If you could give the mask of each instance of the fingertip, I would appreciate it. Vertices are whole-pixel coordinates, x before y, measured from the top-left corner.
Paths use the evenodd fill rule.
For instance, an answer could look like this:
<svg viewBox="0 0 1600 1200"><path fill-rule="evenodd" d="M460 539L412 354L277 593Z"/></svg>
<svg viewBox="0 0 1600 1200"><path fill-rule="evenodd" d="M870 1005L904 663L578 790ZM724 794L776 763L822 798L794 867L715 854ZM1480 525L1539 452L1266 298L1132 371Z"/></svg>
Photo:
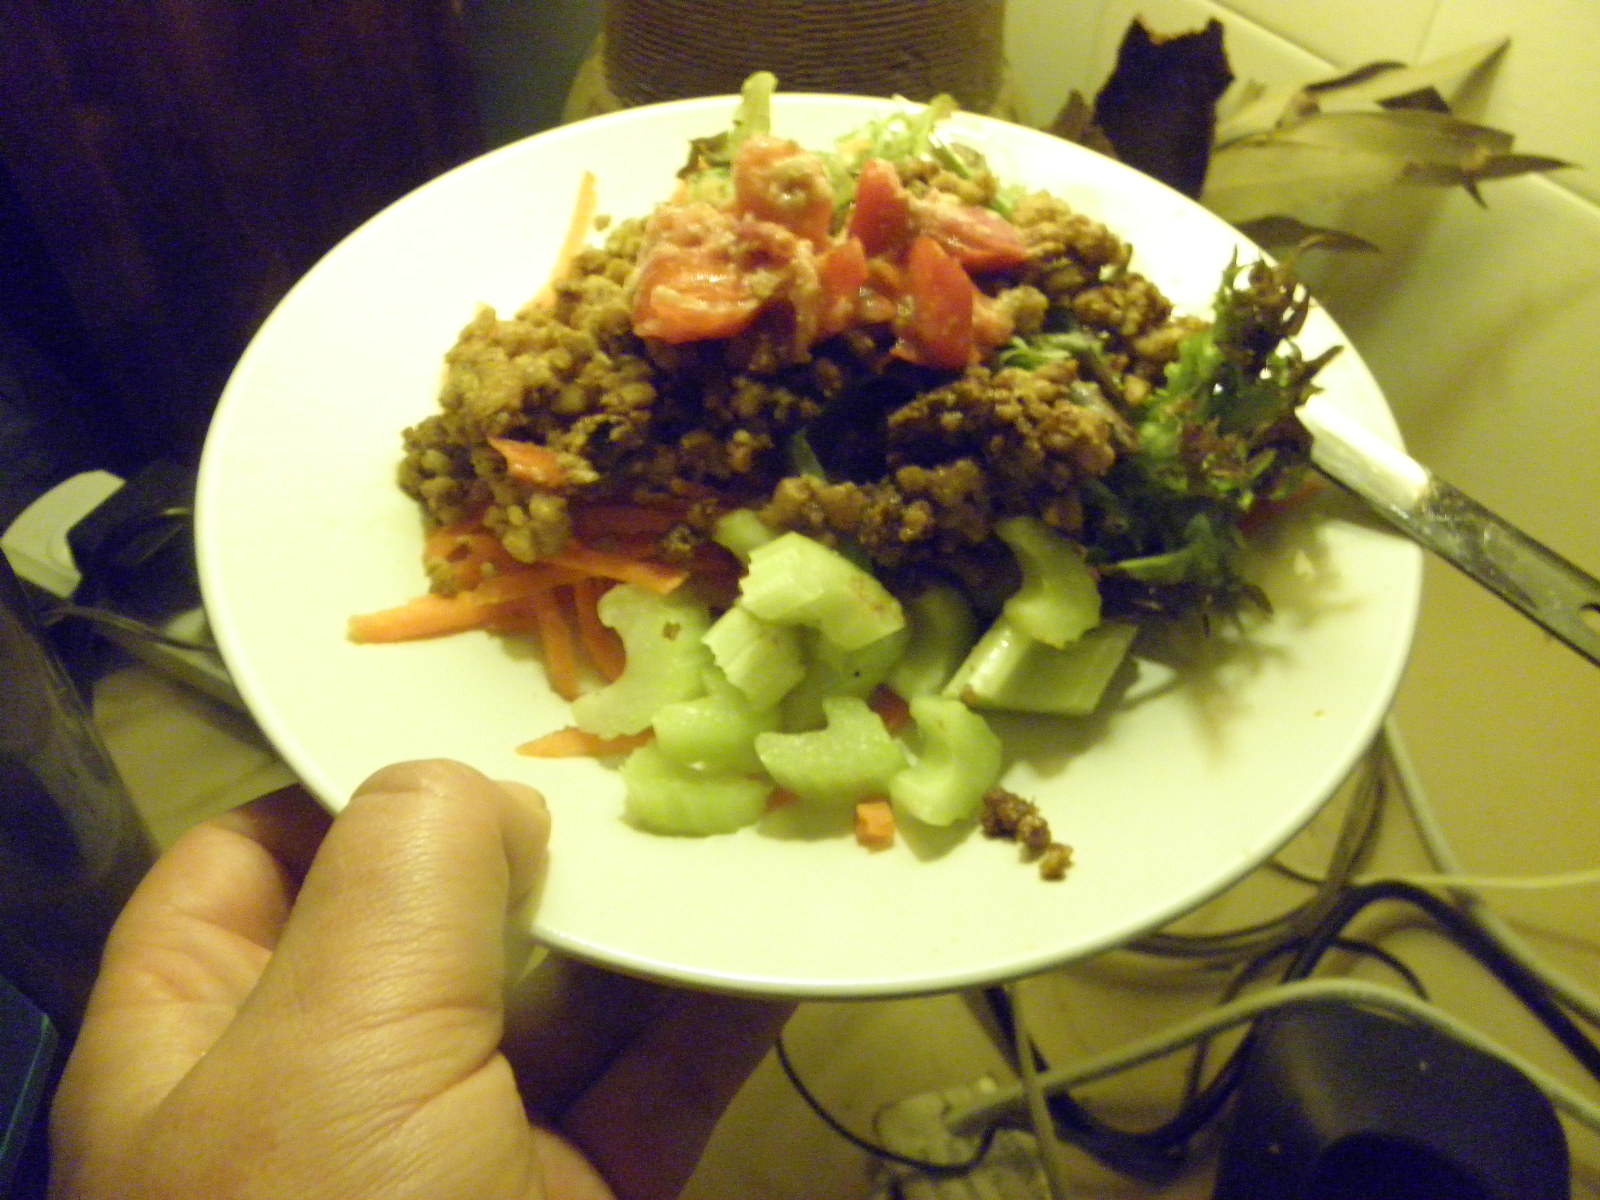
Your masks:
<svg viewBox="0 0 1600 1200"><path fill-rule="evenodd" d="M542 794L526 784L509 781L495 781L473 767L453 759L435 758L396 763L380 768L355 789L354 798L379 795L403 795L424 796L453 805L489 803L497 813L510 873L510 890L515 904L534 891L543 866L550 833L550 816Z"/></svg>

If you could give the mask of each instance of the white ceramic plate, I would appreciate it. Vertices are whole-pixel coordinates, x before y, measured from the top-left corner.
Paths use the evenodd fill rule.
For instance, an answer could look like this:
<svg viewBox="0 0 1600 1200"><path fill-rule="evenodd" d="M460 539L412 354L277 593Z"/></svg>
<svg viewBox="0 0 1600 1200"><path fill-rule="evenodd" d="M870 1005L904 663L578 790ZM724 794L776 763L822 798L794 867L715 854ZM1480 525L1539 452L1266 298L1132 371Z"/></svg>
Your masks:
<svg viewBox="0 0 1600 1200"><path fill-rule="evenodd" d="M1256 567L1276 614L1248 630L1202 642L1142 645L1116 705L1087 722L1007 721L1010 788L1037 800L1076 861L1065 882L1044 883L1012 845L970 835L867 854L848 836L817 837L771 825L704 840L650 836L623 822L617 775L596 763L519 758L513 747L569 720L532 657L482 633L400 646L354 646L344 638L347 615L390 606L423 591L418 511L393 483L401 429L433 410L443 354L481 302L511 312L546 281L584 169L597 173L602 213L640 215L668 193L690 138L726 129L735 102L724 97L628 111L553 130L471 161L400 200L341 243L288 294L242 357L221 401L205 452L199 487L198 546L208 613L240 691L287 763L334 810L369 772L391 761L443 754L542 788L554 813L553 856L535 932L554 948L629 972L738 992L838 997L924 993L1020 976L1113 946L1182 914L1258 865L1309 820L1345 777L1383 718L1408 652L1419 596L1420 554L1332 493L1271 531ZM1131 170L1039 132L964 114L948 123L949 135L983 148L1001 175L1053 191L1130 239L1142 269L1183 308L1205 312L1226 262L1247 244L1211 214ZM780 95L774 131L820 148L882 109L882 101ZM1377 386L1349 349L1324 372L1329 398L1392 440L1396 431ZM1311 352L1342 337L1319 311L1301 341Z"/></svg>

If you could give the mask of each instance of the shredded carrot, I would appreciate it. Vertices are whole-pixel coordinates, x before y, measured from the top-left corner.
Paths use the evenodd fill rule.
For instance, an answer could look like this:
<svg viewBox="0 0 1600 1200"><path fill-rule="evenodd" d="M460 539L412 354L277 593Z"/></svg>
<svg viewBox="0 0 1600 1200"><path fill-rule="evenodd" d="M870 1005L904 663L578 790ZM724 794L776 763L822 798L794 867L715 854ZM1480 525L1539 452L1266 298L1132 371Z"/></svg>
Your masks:
<svg viewBox="0 0 1600 1200"><path fill-rule="evenodd" d="M555 566L547 562L529 564L517 563L513 567L497 571L462 595L481 604L497 604L524 599L570 584L583 577L582 573L566 567Z"/></svg>
<svg viewBox="0 0 1600 1200"><path fill-rule="evenodd" d="M437 527L429 532L424 542L423 561L431 576L436 578L442 568L459 589L469 589L478 585L489 571L514 568L520 565L505 549L498 538L476 521Z"/></svg>
<svg viewBox="0 0 1600 1200"><path fill-rule="evenodd" d="M580 178L577 197L567 231L549 280L533 301L535 306L543 308L553 304L555 295L555 282L565 273L583 246L595 217L597 202L596 178L593 172L585 171Z"/></svg>
<svg viewBox="0 0 1600 1200"><path fill-rule="evenodd" d="M651 740L654 731L647 730L641 733L610 738L604 738L569 725L517 746L517 753L525 756L549 758L580 757L610 757L623 755Z"/></svg>
<svg viewBox="0 0 1600 1200"><path fill-rule="evenodd" d="M360 643L385 643L425 639L490 627L503 631L526 628L526 621L519 622L518 604L549 593L555 588L572 583L577 576L569 569L517 563L517 567L490 576L477 586L450 596L427 593L392 608L348 617L347 632L350 640Z"/></svg>
<svg viewBox="0 0 1600 1200"><path fill-rule="evenodd" d="M553 691L562 698L570 702L578 697L581 691L578 661L578 643L577 636L563 609L558 596L553 590L534 593L528 598L542 652L545 669Z"/></svg>
<svg viewBox="0 0 1600 1200"><path fill-rule="evenodd" d="M878 685L868 699L869 706L877 714L889 733L899 733L910 722L910 711L908 702L897 692L885 685Z"/></svg>
<svg viewBox="0 0 1600 1200"><path fill-rule="evenodd" d="M484 626L489 632L503 636L538 635L538 625L537 608L531 596L494 605Z"/></svg>
<svg viewBox="0 0 1600 1200"><path fill-rule="evenodd" d="M609 682L619 678L625 667L623 644L617 634L600 620L598 609L599 598L610 585L609 581L587 576L573 585L573 595L579 640L587 657L602 677Z"/></svg>
<svg viewBox="0 0 1600 1200"><path fill-rule="evenodd" d="M507 438L488 438L488 444L505 458L508 473L513 480L538 488L547 489L558 487L566 480L566 472L558 455L547 447L535 443Z"/></svg>
<svg viewBox="0 0 1600 1200"><path fill-rule="evenodd" d="M633 584L661 595L671 593L689 577L686 570L650 560L570 542L562 551L542 561L584 573Z"/></svg>
<svg viewBox="0 0 1600 1200"><path fill-rule="evenodd" d="M484 627L493 615L494 607L471 600L466 594L448 597L426 594L393 608L352 616L348 620L347 632L351 641L364 644L389 643L438 637Z"/></svg>
<svg viewBox="0 0 1600 1200"><path fill-rule="evenodd" d="M574 533L583 544L595 544L609 538L659 538L684 519L685 505L605 503L586 505L573 513Z"/></svg>
<svg viewBox="0 0 1600 1200"><path fill-rule="evenodd" d="M896 833L896 822L890 802L884 797L862 800L855 805L853 831L857 841L868 850L879 851L887 849L893 845Z"/></svg>

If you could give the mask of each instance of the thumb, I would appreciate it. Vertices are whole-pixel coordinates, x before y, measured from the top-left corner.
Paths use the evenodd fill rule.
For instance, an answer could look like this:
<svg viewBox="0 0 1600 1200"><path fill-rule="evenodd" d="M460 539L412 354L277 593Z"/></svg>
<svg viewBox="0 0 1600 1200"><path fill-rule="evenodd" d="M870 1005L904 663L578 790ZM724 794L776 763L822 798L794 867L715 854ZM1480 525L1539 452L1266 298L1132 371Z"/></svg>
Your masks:
<svg viewBox="0 0 1600 1200"><path fill-rule="evenodd" d="M328 832L305 878L272 960L242 1015L292 1014L298 1026L294 1033L325 1045L358 1031L374 1036L387 1048L383 1069L390 1072L414 1066L449 1075L474 1069L496 1050L501 1034L508 914L535 888L542 866L550 822L541 797L529 787L497 783L459 763L440 760L387 766L362 784ZM418 1036L392 1039L397 1023ZM409 1046L418 1063L394 1061ZM439 1085L420 1078L414 1081L424 1089Z"/></svg>

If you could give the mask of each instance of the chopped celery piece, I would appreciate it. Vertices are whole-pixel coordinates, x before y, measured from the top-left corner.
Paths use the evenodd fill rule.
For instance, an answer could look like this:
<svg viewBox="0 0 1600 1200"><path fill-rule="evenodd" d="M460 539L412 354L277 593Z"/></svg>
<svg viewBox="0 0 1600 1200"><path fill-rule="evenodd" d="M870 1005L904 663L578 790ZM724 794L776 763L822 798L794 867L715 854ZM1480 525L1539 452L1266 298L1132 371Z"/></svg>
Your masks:
<svg viewBox="0 0 1600 1200"><path fill-rule="evenodd" d="M731 683L743 693L748 704L758 709L770 709L805 676L807 668L802 641L803 630L796 626L767 621L736 603L721 615L711 626L704 639L716 664Z"/></svg>
<svg viewBox="0 0 1600 1200"><path fill-rule="evenodd" d="M606 591L599 601L599 619L617 632L623 642L626 666L621 676L605 686L579 697L572 705L574 723L582 730L605 738L637 733L648 727L661 705L700 696L704 690L702 672L711 657L702 640L711 620L705 603L683 588L663 596L629 584L619 584Z"/></svg>
<svg viewBox="0 0 1600 1200"><path fill-rule="evenodd" d="M763 767L753 745L756 734L777 729L779 714L776 707L754 708L744 694L714 666L705 671L706 694L698 698L667 703L656 712L653 722L657 745L670 759L705 770L749 774L761 774Z"/></svg>
<svg viewBox="0 0 1600 1200"><path fill-rule="evenodd" d="M920 591L904 604L910 635L905 652L886 677L886 681L900 695L908 699L937 692L945 685L970 650L977 637L977 622L971 607L960 591L949 584L939 583Z"/></svg>
<svg viewBox="0 0 1600 1200"><path fill-rule="evenodd" d="M761 733L755 739L756 750L769 775L777 784L804 799L832 803L846 803L885 793L889 780L906 765L905 747L889 733L879 716L858 696L834 696L822 701L827 723L824 729L795 733Z"/></svg>
<svg viewBox="0 0 1600 1200"><path fill-rule="evenodd" d="M792 730L816 729L826 722L822 703L830 696L843 695L865 697L884 681L903 655L912 634L908 626L853 651L841 650L816 634L809 634L810 651L804 676L786 695L781 705L786 727Z"/></svg>
<svg viewBox="0 0 1600 1200"><path fill-rule="evenodd" d="M753 614L772 621L815 627L823 637L845 651L856 649L876 641L903 627L906 619L899 603L874 577L835 550L792 530L753 550L740 586L740 603Z"/></svg>
<svg viewBox="0 0 1600 1200"><path fill-rule="evenodd" d="M735 555L742 562L748 562L751 551L777 538L778 533L763 522L755 512L749 509L736 509L726 513L717 519L712 530L712 539Z"/></svg>
<svg viewBox="0 0 1600 1200"><path fill-rule="evenodd" d="M895 775L889 782L889 798L897 808L922 821L936 825L948 825L974 816L984 795L998 782L1003 766L1002 742L984 719L959 700L935 695L920 695L909 702L918 745L918 760Z"/></svg>
<svg viewBox="0 0 1600 1200"><path fill-rule="evenodd" d="M979 640L942 694L962 700L973 708L1077 716L1093 713L1137 633L1137 626L1121 622L1106 622L1086 632L1076 641L1062 648L1047 646L1012 624L1007 614L1002 614Z"/></svg>
<svg viewBox="0 0 1600 1200"><path fill-rule="evenodd" d="M1096 577L1087 564L1080 547L1035 517L1012 517L996 523L995 532L1012 549L1022 573L1022 585L1004 604L1005 614L1016 627L1040 642L1059 648L1076 639L1100 621L1101 600Z"/></svg>
<svg viewBox="0 0 1600 1200"><path fill-rule="evenodd" d="M737 774L708 771L676 762L651 742L632 751L620 768L625 786L625 814L640 827L654 833L698 836L731 832L755 822L764 812L772 787L767 780Z"/></svg>

